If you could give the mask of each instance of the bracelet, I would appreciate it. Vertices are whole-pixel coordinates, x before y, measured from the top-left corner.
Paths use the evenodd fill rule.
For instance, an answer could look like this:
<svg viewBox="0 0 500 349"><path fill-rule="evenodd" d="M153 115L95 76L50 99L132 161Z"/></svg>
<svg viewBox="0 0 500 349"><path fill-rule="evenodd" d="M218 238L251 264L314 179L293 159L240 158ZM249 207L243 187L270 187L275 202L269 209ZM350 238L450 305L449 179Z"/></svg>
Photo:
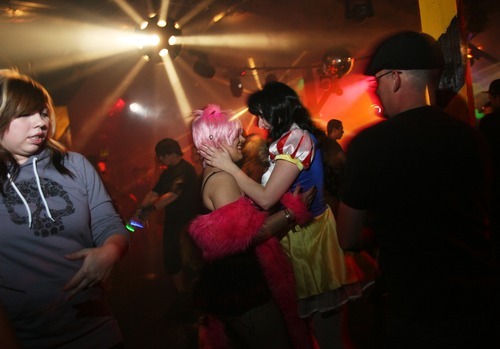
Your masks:
<svg viewBox="0 0 500 349"><path fill-rule="evenodd" d="M284 211L285 217L287 221L288 225L291 225L293 220L292 221L292 216L290 212L289 212L287 208L285 208Z"/></svg>

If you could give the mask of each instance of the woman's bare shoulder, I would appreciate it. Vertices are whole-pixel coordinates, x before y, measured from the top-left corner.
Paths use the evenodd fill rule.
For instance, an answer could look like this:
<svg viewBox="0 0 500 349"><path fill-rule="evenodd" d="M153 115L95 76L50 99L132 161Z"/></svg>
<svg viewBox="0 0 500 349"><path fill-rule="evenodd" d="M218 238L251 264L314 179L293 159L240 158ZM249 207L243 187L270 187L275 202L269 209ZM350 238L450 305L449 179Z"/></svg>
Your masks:
<svg viewBox="0 0 500 349"><path fill-rule="evenodd" d="M213 206L213 209L217 209L219 207L237 200L242 196L241 190L239 188L236 181L233 176L228 173L221 171L211 176L211 177L206 183L204 193L203 192L204 199L209 199Z"/></svg>

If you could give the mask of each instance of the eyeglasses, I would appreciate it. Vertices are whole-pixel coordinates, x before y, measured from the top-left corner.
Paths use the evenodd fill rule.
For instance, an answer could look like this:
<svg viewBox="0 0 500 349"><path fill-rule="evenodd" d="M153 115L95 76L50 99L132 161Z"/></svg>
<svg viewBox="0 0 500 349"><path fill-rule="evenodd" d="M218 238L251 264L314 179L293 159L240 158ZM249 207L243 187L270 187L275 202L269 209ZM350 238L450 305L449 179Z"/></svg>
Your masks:
<svg viewBox="0 0 500 349"><path fill-rule="evenodd" d="M392 73L401 74L403 73L400 71L396 71L390 70L392 71L389 71L378 76L374 76L375 80L376 78L377 84L379 81L382 77Z"/></svg>

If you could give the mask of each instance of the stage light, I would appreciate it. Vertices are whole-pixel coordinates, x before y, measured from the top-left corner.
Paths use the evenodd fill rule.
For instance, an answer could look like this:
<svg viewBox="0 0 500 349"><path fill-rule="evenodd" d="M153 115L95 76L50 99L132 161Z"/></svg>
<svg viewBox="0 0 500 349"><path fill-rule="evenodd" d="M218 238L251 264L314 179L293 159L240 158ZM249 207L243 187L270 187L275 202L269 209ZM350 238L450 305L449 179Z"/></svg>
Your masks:
<svg viewBox="0 0 500 349"><path fill-rule="evenodd" d="M102 161L102 160L97 163L97 167L99 171L99 173L103 174L104 173L107 171L107 166L106 161Z"/></svg>
<svg viewBox="0 0 500 349"><path fill-rule="evenodd" d="M243 91L243 85L241 79L238 77L233 77L231 78L230 79L230 90L233 96L233 97L237 98L241 96Z"/></svg>
<svg viewBox="0 0 500 349"><path fill-rule="evenodd" d="M134 102L130 104L129 107L130 110L135 113L140 113L143 109L143 107L139 104L135 102Z"/></svg>
<svg viewBox="0 0 500 349"><path fill-rule="evenodd" d="M141 24L138 31L142 34L144 34L139 45L142 54L149 57L149 59L158 63L162 62L161 57L167 54L169 55L171 59L175 59L180 53L182 45L176 45L175 36L181 36L182 32L178 24L173 19L169 17L166 22L158 19L156 15L152 15L145 24Z"/></svg>
<svg viewBox="0 0 500 349"><path fill-rule="evenodd" d="M140 116L142 117L146 117L148 111L147 110L144 106L139 103L135 102L129 104L129 110L135 114Z"/></svg>
<svg viewBox="0 0 500 349"><path fill-rule="evenodd" d="M373 17L374 15L373 6L372 8L371 0L345 0L346 11L345 14L346 19L353 19L361 21L368 17Z"/></svg>

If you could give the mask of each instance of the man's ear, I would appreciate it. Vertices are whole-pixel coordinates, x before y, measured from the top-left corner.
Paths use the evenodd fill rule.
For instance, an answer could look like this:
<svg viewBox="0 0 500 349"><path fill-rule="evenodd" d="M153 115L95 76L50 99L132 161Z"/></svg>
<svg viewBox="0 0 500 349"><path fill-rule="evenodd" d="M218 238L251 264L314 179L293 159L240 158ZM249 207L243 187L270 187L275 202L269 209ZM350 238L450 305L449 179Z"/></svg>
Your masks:
<svg viewBox="0 0 500 349"><path fill-rule="evenodd" d="M393 92L397 92L400 89L401 85L401 78L399 73L393 73L391 77L393 80Z"/></svg>

